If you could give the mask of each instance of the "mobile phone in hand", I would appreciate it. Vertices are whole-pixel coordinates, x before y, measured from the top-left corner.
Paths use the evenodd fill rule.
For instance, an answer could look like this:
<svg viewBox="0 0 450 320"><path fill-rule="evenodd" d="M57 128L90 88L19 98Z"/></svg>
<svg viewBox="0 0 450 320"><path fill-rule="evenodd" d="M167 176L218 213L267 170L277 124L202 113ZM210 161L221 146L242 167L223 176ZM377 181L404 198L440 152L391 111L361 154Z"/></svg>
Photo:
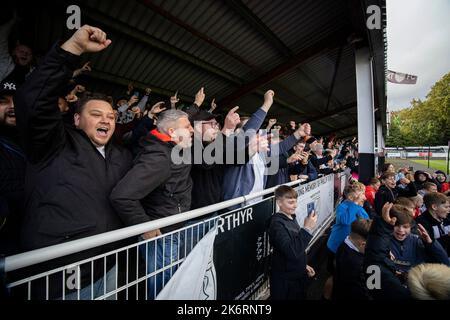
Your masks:
<svg viewBox="0 0 450 320"><path fill-rule="evenodd" d="M139 92L137 91L135 92L134 92L133 96L137 96L135 97L139 98Z"/></svg>
<svg viewBox="0 0 450 320"><path fill-rule="evenodd" d="M314 210L315 209L315 205L314 202L311 202L307 204L307 215L310 216Z"/></svg>

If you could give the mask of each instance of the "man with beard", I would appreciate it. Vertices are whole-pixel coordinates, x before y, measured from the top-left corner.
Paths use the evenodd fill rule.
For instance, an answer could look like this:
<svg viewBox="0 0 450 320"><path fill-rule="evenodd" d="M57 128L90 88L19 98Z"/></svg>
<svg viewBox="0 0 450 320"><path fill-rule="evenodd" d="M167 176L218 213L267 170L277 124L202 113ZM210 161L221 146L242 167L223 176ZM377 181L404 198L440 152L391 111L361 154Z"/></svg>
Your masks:
<svg viewBox="0 0 450 320"><path fill-rule="evenodd" d="M19 135L16 126L16 120L13 100L13 96L18 86L18 82L13 79L6 79L0 83L0 254L10 255L19 252L19 237L20 221L23 211L23 202L24 180L26 161L25 156L20 145Z"/></svg>

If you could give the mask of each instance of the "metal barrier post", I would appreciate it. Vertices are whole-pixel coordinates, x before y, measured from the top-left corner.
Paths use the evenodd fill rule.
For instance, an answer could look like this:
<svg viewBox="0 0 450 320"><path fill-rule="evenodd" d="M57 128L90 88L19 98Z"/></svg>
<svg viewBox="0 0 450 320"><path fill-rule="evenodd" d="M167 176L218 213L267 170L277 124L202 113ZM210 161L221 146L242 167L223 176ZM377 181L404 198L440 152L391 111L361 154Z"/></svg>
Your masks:
<svg viewBox="0 0 450 320"><path fill-rule="evenodd" d="M4 298L7 297L6 279L5 264L5 255L1 254L0 257L0 298Z"/></svg>

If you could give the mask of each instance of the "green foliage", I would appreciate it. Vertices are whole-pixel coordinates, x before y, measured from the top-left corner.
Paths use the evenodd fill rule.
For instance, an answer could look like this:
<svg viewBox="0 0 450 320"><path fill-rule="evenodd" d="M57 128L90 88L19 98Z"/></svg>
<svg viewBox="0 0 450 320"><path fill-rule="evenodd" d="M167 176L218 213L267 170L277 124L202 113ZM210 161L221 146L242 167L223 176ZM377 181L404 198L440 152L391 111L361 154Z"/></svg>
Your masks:
<svg viewBox="0 0 450 320"><path fill-rule="evenodd" d="M387 146L401 146L440 145L446 145L450 139L450 73L447 73L442 79L435 83L428 94L425 101L412 99L410 108L391 113L391 123L389 131L389 135L386 140Z"/></svg>

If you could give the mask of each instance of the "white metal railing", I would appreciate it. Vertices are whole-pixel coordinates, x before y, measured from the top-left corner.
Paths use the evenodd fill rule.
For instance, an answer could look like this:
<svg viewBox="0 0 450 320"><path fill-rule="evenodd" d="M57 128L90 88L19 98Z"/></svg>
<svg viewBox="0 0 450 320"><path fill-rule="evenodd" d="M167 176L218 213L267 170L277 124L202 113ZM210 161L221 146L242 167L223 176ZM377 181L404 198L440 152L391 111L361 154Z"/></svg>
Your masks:
<svg viewBox="0 0 450 320"><path fill-rule="evenodd" d="M4 270L12 281L7 284L8 289L13 297L29 299L69 299L73 300L92 299L116 299L120 294L125 299L153 299L170 278L195 245L216 222L218 217L213 217L148 240L141 239L136 243L114 250L45 272L31 271L31 275L21 270L58 258L140 235L150 230L158 229L183 222L238 205L245 204L249 201L273 193L276 187L263 191L183 213L149 222L61 244L39 249L4 258ZM330 216L315 233L314 237L307 249L308 251L314 243L331 223L335 216ZM267 282L252 297L257 298L259 294L267 288ZM298 180L286 184L292 186L300 184L304 180ZM271 200L273 196L265 200Z"/></svg>
<svg viewBox="0 0 450 320"><path fill-rule="evenodd" d="M277 187L273 187L259 192L236 198L219 203L156 220L100 234L60 244L31 251L11 256L5 258L5 272L8 272L64 256L93 248L99 246L118 241L142 234L150 230L154 230L193 219L240 204L244 204L253 199L273 193ZM299 180L285 184L291 186L299 184L305 180Z"/></svg>

